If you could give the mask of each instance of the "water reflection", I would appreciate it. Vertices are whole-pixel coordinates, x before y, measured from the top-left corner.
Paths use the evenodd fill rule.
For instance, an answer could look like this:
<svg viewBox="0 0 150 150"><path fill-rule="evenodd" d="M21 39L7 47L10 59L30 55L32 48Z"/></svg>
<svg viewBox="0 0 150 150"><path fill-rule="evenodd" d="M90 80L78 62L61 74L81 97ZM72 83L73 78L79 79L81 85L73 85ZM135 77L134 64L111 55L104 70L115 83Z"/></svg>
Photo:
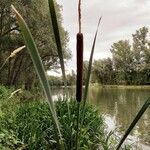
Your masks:
<svg viewBox="0 0 150 150"><path fill-rule="evenodd" d="M108 126L108 131L115 130L117 134L123 134L126 129L127 129L139 110L150 95L150 90L134 89L123 89L103 88L91 87L89 91L88 100L91 103L97 106L100 111L105 117L105 121ZM140 145L141 149L144 150L150 150L150 108L148 108L148 109L144 114L143 116L134 129L131 134L128 138L128 142L131 143L135 142L138 148L139 144L143 143L145 145ZM53 92L52 92L54 96L63 95L64 90L62 89L53 89ZM68 88L67 91L69 96L75 97L75 88Z"/></svg>
<svg viewBox="0 0 150 150"><path fill-rule="evenodd" d="M150 90L146 90L136 89L137 90L131 89L108 89L96 88L94 87L90 89L89 96L89 101L97 106L104 115L105 113L106 119L106 124L112 122L111 125L112 130L116 128L119 133L123 133L127 127L128 127L139 110L150 95ZM135 137L144 143L150 145L150 109L148 109L145 113L132 132L131 135Z"/></svg>

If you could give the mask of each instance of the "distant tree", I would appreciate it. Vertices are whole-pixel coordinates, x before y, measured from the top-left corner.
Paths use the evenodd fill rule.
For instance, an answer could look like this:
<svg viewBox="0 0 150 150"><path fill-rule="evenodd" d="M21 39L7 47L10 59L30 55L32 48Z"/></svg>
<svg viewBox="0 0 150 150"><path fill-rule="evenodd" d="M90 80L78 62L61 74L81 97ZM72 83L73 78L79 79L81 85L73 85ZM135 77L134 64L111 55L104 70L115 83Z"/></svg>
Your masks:
<svg viewBox="0 0 150 150"><path fill-rule="evenodd" d="M133 37L133 48L134 64L134 71L135 83L138 84L143 84L150 83L150 40L148 38L148 28L144 27L136 31L136 33L132 35Z"/></svg>
<svg viewBox="0 0 150 150"><path fill-rule="evenodd" d="M53 76L48 76L48 80L50 85L53 86L63 86L63 82L61 77Z"/></svg>
<svg viewBox="0 0 150 150"><path fill-rule="evenodd" d="M70 74L67 74L67 86L71 86L76 84L76 75L73 69Z"/></svg>
<svg viewBox="0 0 150 150"><path fill-rule="evenodd" d="M118 81L116 82L120 83L122 82L124 83L125 81L125 84L131 84L132 80L131 82L131 77L133 66L133 54L131 50L131 45L130 45L128 40L121 40L117 42L112 45L111 49L113 60L114 67L116 74L116 75Z"/></svg>
<svg viewBox="0 0 150 150"><path fill-rule="evenodd" d="M128 85L135 84L137 85L142 84L150 84L150 41L148 37L148 28L144 27L136 31L136 33L132 35L133 37L133 43L131 44L130 45L129 40L120 40L117 42L113 43L110 50L112 54L112 59L108 58L109 59L105 59L95 60L93 66L93 72L92 77L94 78L91 80L98 82L102 84L124 84Z"/></svg>
<svg viewBox="0 0 150 150"><path fill-rule="evenodd" d="M102 59L99 60L95 60L93 64L93 73L95 77L96 77L98 82L102 84L113 84L114 82L114 77L113 64L111 59L109 58L105 59L100 60Z"/></svg>

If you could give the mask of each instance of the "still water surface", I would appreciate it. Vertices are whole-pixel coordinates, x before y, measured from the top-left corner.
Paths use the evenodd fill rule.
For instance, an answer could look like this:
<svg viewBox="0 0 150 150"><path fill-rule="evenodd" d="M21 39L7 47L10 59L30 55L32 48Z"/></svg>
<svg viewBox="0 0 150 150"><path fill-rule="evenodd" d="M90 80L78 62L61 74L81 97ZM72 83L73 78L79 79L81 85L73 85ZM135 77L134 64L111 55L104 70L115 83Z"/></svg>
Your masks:
<svg viewBox="0 0 150 150"><path fill-rule="evenodd" d="M130 124L138 111L139 110L150 95L150 89L127 89L107 88L95 87L91 87L89 91L88 100L88 101L96 106L100 111L103 115L106 123L108 132L112 130L118 135L119 135L123 134L126 129ZM146 112L145 112L143 116L134 129L128 138L128 140L130 144L134 144L134 143L143 150L150 150L150 106ZM63 92L61 89L57 90L59 89L53 91L54 95L52 96L56 97L55 96L60 94L60 96ZM69 88L68 93L71 97L75 95L74 89L70 89Z"/></svg>

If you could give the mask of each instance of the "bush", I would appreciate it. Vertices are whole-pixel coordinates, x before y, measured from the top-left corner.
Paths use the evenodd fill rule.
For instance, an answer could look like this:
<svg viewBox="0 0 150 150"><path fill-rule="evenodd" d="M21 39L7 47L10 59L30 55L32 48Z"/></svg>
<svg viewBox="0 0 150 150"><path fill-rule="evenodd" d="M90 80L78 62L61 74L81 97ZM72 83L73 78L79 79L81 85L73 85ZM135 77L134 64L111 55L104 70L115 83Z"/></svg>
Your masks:
<svg viewBox="0 0 150 150"><path fill-rule="evenodd" d="M36 150L34 149L42 150L53 149L53 150L57 148L57 146L55 134L49 109L48 104L43 102L34 102L36 101L32 102L21 104L14 109L14 113L7 113L1 117L0 126L0 130L5 129L8 133L12 133L13 130L13 135L20 141L26 145L25 149ZM90 105L86 106L86 116L85 120L81 129L80 144L81 150L82 150L93 149L91 150L97 149L100 145L103 146L104 140L104 128L102 118L94 107ZM62 134L64 139L65 147L66 150L74 149L75 145L76 122L76 106L77 106L75 101L71 101L67 103L66 101L58 101L54 104L56 105L56 109L61 126ZM67 108L69 104L70 111L70 115L68 114L68 110ZM9 145L4 145L0 142L1 146L7 146ZM14 146L16 145L14 141ZM7 143L7 141L4 142Z"/></svg>

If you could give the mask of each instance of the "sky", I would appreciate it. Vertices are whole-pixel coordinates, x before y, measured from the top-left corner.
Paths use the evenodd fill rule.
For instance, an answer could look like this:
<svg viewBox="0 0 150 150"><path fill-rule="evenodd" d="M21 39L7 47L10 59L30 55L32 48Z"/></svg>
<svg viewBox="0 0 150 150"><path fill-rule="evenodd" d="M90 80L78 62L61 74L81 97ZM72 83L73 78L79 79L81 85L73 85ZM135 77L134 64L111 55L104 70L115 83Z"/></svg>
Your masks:
<svg viewBox="0 0 150 150"><path fill-rule="evenodd" d="M131 41L132 37L136 30L144 26L149 27L150 25L150 0L81 0L82 2L81 9L82 7L82 31L84 35L84 60L88 60L89 58L92 45L99 17L102 15L102 19L101 24L99 31L95 48L94 59L99 59L104 58L111 57L111 53L110 51L111 45L119 40L123 40L128 39ZM72 59L68 62L67 66L68 70L73 69L75 70L76 64L76 35L78 31L78 14L77 10L78 6L78 0L56 0L62 7L63 27L68 31L70 40L69 41L68 46L72 53Z"/></svg>

